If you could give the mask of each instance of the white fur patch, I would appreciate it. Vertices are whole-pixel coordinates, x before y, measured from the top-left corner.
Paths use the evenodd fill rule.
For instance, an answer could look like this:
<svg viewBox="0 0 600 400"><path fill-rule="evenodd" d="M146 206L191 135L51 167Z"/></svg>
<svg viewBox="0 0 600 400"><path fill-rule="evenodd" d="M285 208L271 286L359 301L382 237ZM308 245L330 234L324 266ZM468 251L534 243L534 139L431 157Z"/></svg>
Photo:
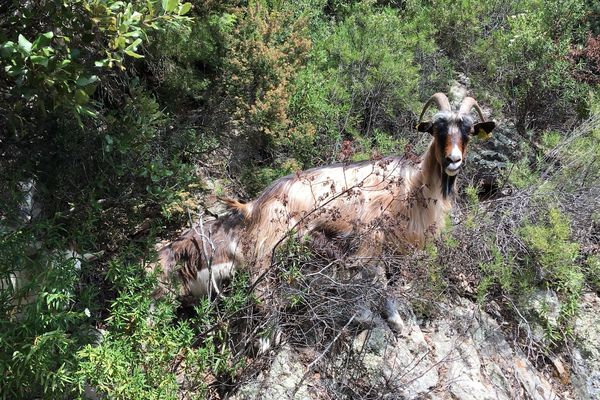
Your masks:
<svg viewBox="0 0 600 400"><path fill-rule="evenodd" d="M462 164L462 153L458 146L459 145L454 144L450 153L447 157L453 162L446 166L445 171L447 175L452 176L457 174Z"/></svg>
<svg viewBox="0 0 600 400"><path fill-rule="evenodd" d="M453 160L453 164L458 163L460 163L462 160L462 153L458 146L459 145L454 144L452 148L451 152L448 156L448 157L452 162Z"/></svg>
<svg viewBox="0 0 600 400"><path fill-rule="evenodd" d="M235 269L232 261L213 265L211 267L203 269L197 272L197 278L189 283L189 289L193 296L200 297L207 296L210 292L219 293L221 288L221 284L223 280L228 279L232 277Z"/></svg>

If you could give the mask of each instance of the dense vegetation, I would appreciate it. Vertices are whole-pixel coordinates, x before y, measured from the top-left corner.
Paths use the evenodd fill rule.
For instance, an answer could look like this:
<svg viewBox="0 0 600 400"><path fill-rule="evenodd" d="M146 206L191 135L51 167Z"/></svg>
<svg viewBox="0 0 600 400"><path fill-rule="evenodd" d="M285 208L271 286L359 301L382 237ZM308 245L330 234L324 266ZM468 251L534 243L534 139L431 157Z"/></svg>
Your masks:
<svg viewBox="0 0 600 400"><path fill-rule="evenodd" d="M250 359L229 346L229 320L249 302L243 277L236 281L227 299L218 303L200 302L192 316L179 314L175 303L165 300L150 308L153 279L144 275L144 264L153 260L154 243L205 212L222 193L249 199L277 177L319 164L420 151L427 141L412 130L422 103L435 91L447 92L452 79L468 82L473 95L490 110L502 133L518 143L508 163L495 171L492 191L474 168L465 170L458 200L462 220L422 261L430 266L430 289L448 293L450 270L458 264L473 273L472 287L464 293L481 299L510 298L509 314L519 307L519 298L536 287L554 289L562 299L559 322L548 325L546 339L539 345L542 352L565 344L583 289L600 289L599 231L600 143L600 10L593 0L377 1L306 0L294 2L265 1L97 0L10 1L0 5L0 205L0 398L61 398L79 396L87 387L121 399L196 397L224 394ZM87 256L79 260L64 255L68 249ZM289 259L296 263L303 258L290 251ZM16 285L13 276L30 277Z"/></svg>

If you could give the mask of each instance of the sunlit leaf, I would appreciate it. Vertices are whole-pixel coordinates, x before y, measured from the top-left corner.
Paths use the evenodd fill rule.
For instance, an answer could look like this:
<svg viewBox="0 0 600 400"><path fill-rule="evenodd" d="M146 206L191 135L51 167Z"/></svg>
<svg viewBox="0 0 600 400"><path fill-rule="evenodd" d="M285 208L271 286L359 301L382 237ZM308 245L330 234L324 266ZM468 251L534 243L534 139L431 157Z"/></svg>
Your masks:
<svg viewBox="0 0 600 400"><path fill-rule="evenodd" d="M21 50L27 54L29 54L31 51L32 47L32 43L27 40L23 35L19 34L18 39L18 45Z"/></svg>
<svg viewBox="0 0 600 400"><path fill-rule="evenodd" d="M97 67L105 67L109 65L109 60L107 59L102 59L104 60L95 61L94 65Z"/></svg>
<svg viewBox="0 0 600 400"><path fill-rule="evenodd" d="M42 66L47 67L48 65L48 57L44 56L36 55L34 55L30 57L30 58L33 64L44 65Z"/></svg>
<svg viewBox="0 0 600 400"><path fill-rule="evenodd" d="M136 50L138 45L142 42L142 41L143 40L138 38L128 46L127 46L125 50L127 51Z"/></svg>
<svg viewBox="0 0 600 400"><path fill-rule="evenodd" d="M79 86L85 86L89 85L93 83L95 83L100 79L95 75L93 75L88 77L86 76L82 76L77 79L75 83Z"/></svg>
<svg viewBox="0 0 600 400"><path fill-rule="evenodd" d="M9 41L5 43L0 47L0 56L5 57L7 57L13 53L14 53L15 49L15 43L11 41Z"/></svg>
<svg viewBox="0 0 600 400"><path fill-rule="evenodd" d="M162 0L162 5L163 9L167 12L171 12L175 10L178 5L179 1L177 0Z"/></svg>
<svg viewBox="0 0 600 400"><path fill-rule="evenodd" d="M179 10L179 15L184 15L188 13L191 9L192 8L192 4L188 2L182 5Z"/></svg>
<svg viewBox="0 0 600 400"><path fill-rule="evenodd" d="M132 57L137 59L142 58L144 58L144 56L140 54L133 52L135 51L128 50L124 50L125 54L126 54Z"/></svg>
<svg viewBox="0 0 600 400"><path fill-rule="evenodd" d="M89 101L89 97L87 93L83 90L82 89L78 89L75 93L75 98L74 96L75 101L78 105L82 105L87 103Z"/></svg>
<svg viewBox="0 0 600 400"><path fill-rule="evenodd" d="M35 49L47 46L50 44L51 40L54 36L53 32L50 31L39 35L36 39L33 44L33 49Z"/></svg>

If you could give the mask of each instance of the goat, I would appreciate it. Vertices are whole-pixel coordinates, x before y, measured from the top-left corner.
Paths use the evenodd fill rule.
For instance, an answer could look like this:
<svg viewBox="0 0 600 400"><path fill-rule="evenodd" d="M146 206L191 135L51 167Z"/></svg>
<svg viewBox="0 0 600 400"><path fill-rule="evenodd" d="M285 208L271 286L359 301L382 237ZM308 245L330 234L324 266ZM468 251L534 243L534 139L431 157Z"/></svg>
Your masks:
<svg viewBox="0 0 600 400"><path fill-rule="evenodd" d="M350 164L340 164L314 168L281 178L268 187L256 200L246 203L235 200L223 200L231 213L207 224L202 232L194 228L160 251L160 263L165 271L171 271L176 262L183 261L185 265L179 272L185 294L206 295L213 288L218 291L221 280L230 277L237 268L247 264L253 280L267 270L275 248L287 238L291 230L301 237L313 235L337 240L351 238L359 238L355 254L358 259L377 256L387 245L395 252L405 253L416 247L422 247L430 237L438 234L451 207L451 196L455 190L455 178L465 162L467 143L473 134L490 134L495 127L495 123L484 119L481 108L472 96L465 98L457 112L453 112L446 95L437 92L425 104L416 127L419 132L428 132L432 137L429 147L419 162L396 157ZM422 122L426 111L434 103L439 109L431 121ZM481 121L476 124L470 114L474 107Z"/></svg>

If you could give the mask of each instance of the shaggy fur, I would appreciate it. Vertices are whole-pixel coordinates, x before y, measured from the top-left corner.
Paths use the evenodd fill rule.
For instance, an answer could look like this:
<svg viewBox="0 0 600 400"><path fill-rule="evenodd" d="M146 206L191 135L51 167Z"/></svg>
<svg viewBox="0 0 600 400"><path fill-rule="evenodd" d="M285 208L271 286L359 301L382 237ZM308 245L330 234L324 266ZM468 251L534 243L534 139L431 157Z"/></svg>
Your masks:
<svg viewBox="0 0 600 400"><path fill-rule="evenodd" d="M180 294L202 296L219 290L221 281L230 277L236 269L245 266L249 268L253 279L257 279L271 263L273 251L293 233L299 237L317 237L319 242L353 240L353 253L359 258L375 257L386 247L391 251L405 253L416 247L422 247L428 239L439 232L451 207L451 196L454 190L456 175L464 163L469 137L482 131L489 133L496 125L492 122L483 122L483 115L475 100L469 97L464 100L458 112L453 112L445 95L437 93L426 103L421 118L431 103L437 103L440 110L430 122L419 122L417 130L432 134L432 141L419 163L397 157L352 164L340 164L316 168L290 175L276 181L255 200L245 204L235 200L224 200L231 214L190 230L179 239L159 251L163 282L167 284L175 272L182 283ZM476 109L482 122L475 124L468 114L472 108ZM174 268L177 263L184 265L179 269Z"/></svg>

